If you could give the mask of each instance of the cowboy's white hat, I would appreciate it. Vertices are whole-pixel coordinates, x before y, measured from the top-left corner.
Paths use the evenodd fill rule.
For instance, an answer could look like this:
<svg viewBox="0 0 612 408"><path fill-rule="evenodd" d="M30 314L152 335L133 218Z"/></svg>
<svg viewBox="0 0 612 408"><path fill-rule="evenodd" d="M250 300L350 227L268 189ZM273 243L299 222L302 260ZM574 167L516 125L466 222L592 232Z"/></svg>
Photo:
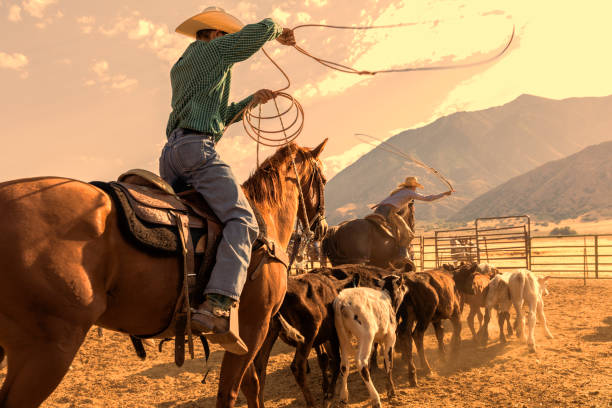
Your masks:
<svg viewBox="0 0 612 408"><path fill-rule="evenodd" d="M412 176L406 177L404 182L399 184L398 187L412 187L425 188L419 183L417 178Z"/></svg>
<svg viewBox="0 0 612 408"><path fill-rule="evenodd" d="M176 32L190 37L195 38L198 31L205 29L211 29L223 31L227 33L234 33L238 31L243 27L243 23L235 17L225 12L224 9L217 7L208 7L202 12L186 20L176 28Z"/></svg>

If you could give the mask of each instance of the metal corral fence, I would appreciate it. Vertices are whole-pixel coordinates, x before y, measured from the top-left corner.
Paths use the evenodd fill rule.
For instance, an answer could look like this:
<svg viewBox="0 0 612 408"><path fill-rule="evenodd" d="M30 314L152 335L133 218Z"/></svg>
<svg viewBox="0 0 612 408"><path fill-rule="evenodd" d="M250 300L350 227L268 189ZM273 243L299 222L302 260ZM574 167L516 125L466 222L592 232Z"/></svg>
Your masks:
<svg viewBox="0 0 612 408"><path fill-rule="evenodd" d="M612 278L612 234L592 234L590 235L555 236L532 236L522 243L516 238L502 239L505 235L493 235L498 241L492 241L491 235L487 235L487 239L480 238L478 247L473 251L474 255L470 260L490 263L501 269L527 268L535 272L558 278ZM435 268L445 263L451 263L461 261L450 257L448 248L440 246L440 240L435 235L415 237L411 248L413 257L418 270L423 270ZM465 233L465 229L458 232ZM479 261L476 250L480 256ZM509 231L504 229L502 233Z"/></svg>
<svg viewBox="0 0 612 408"><path fill-rule="evenodd" d="M468 262L485 262L494 264L501 269L530 268L530 220L528 216L515 216L484 218L475 219L474 228L467 228L448 230L438 230L434 232L433 240L434 250L432 260L431 251L427 247L428 241L427 237L420 239L418 246L421 253L424 267L438 267L445 263Z"/></svg>
<svg viewBox="0 0 612 408"><path fill-rule="evenodd" d="M473 228L434 231L432 235L420 235L413 239L410 252L418 270L434 269L445 263L455 263L463 261L487 262L501 269L527 268L535 272L558 278L612 278L612 234L599 234L556 236L531 236L531 221L527 215L501 217L475 219ZM311 258L309 267L316 267L320 264Z"/></svg>
<svg viewBox="0 0 612 408"><path fill-rule="evenodd" d="M556 236L531 236L531 270L555 277L568 277L603 278L612 278L612 234L592 234L588 235Z"/></svg>

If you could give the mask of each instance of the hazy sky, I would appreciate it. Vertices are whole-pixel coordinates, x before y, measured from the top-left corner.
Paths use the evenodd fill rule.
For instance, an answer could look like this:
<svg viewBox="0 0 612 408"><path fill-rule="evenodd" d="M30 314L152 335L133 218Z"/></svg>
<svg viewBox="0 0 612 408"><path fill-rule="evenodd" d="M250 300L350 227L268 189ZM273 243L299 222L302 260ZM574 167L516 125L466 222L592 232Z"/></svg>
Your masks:
<svg viewBox="0 0 612 408"><path fill-rule="evenodd" d="M379 69L472 60L500 49L516 25L516 42L502 59L484 66L450 71L380 75L370 78L332 72L289 48L271 42L267 47L293 80L289 92L299 99L306 110L306 126L298 143L312 147L326 137L331 138L324 156L329 177L369 149L353 136L357 131L387 137L404 129L419 126L458 110L472 110L502 104L525 92L552 98L612 95L612 56L608 42L612 37L612 2L608 0L559 1L523 0L349 0L229 1L216 3L248 24L269 16L289 28L304 22L355 25L414 23L405 28L366 32L327 30L310 28L296 31L297 42L312 53L364 69ZM4 142L0 154L0 180L42 175L58 175L87 180L112 180L125 169L140 167L155 171L170 108L169 69L190 41L173 32L181 21L211 5L191 0L174 2L143 0L0 0L0 115ZM282 77L261 54L234 67L232 97L237 100L261 88L277 89L285 85ZM217 146L223 158L232 165L240 179L244 179L255 166L255 145L236 124Z"/></svg>

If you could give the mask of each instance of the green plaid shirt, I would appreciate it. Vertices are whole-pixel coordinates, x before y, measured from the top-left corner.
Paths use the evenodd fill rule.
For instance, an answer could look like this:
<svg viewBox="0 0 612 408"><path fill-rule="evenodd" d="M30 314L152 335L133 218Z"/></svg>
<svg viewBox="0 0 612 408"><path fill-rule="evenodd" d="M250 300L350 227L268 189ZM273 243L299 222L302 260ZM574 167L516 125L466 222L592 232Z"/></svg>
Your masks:
<svg viewBox="0 0 612 408"><path fill-rule="evenodd" d="M170 74L172 89L172 109L166 129L167 137L176 128L185 128L215 135L217 142L221 137L224 129L234 117L240 111L251 101L252 95L237 103L228 104L231 80L231 69L234 64L247 59L260 49L267 41L278 38L283 29L271 19L265 19L258 23L247 25L238 32L225 35L209 42L197 41L190 44L182 56L172 68Z"/></svg>

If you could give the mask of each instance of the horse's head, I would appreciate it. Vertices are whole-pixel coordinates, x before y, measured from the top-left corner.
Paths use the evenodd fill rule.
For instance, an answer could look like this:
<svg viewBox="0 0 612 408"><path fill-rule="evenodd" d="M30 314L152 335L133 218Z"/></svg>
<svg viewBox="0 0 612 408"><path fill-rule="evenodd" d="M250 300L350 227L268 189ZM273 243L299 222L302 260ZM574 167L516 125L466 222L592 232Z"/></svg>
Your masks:
<svg viewBox="0 0 612 408"><path fill-rule="evenodd" d="M300 218L304 226L308 225L308 228L315 233L315 239L320 240L325 236L328 227L325 218L324 189L326 182L322 169L322 164L319 157L329 139L325 139L320 145L313 149L303 148L298 149L295 159L295 163L299 174L301 194L306 212L305 215L301 203L298 212Z"/></svg>
<svg viewBox="0 0 612 408"><path fill-rule="evenodd" d="M253 203L258 203L261 212L285 215L287 204L295 199L295 186L299 187L297 217L304 227L314 232L317 239L322 238L327 229L324 217L324 186L326 182L319 157L327 141L327 139L314 149L299 147L294 143L290 143L280 148L271 156L263 162L243 185L246 194ZM276 227L283 225L290 228L294 225L285 225L286 217Z"/></svg>

